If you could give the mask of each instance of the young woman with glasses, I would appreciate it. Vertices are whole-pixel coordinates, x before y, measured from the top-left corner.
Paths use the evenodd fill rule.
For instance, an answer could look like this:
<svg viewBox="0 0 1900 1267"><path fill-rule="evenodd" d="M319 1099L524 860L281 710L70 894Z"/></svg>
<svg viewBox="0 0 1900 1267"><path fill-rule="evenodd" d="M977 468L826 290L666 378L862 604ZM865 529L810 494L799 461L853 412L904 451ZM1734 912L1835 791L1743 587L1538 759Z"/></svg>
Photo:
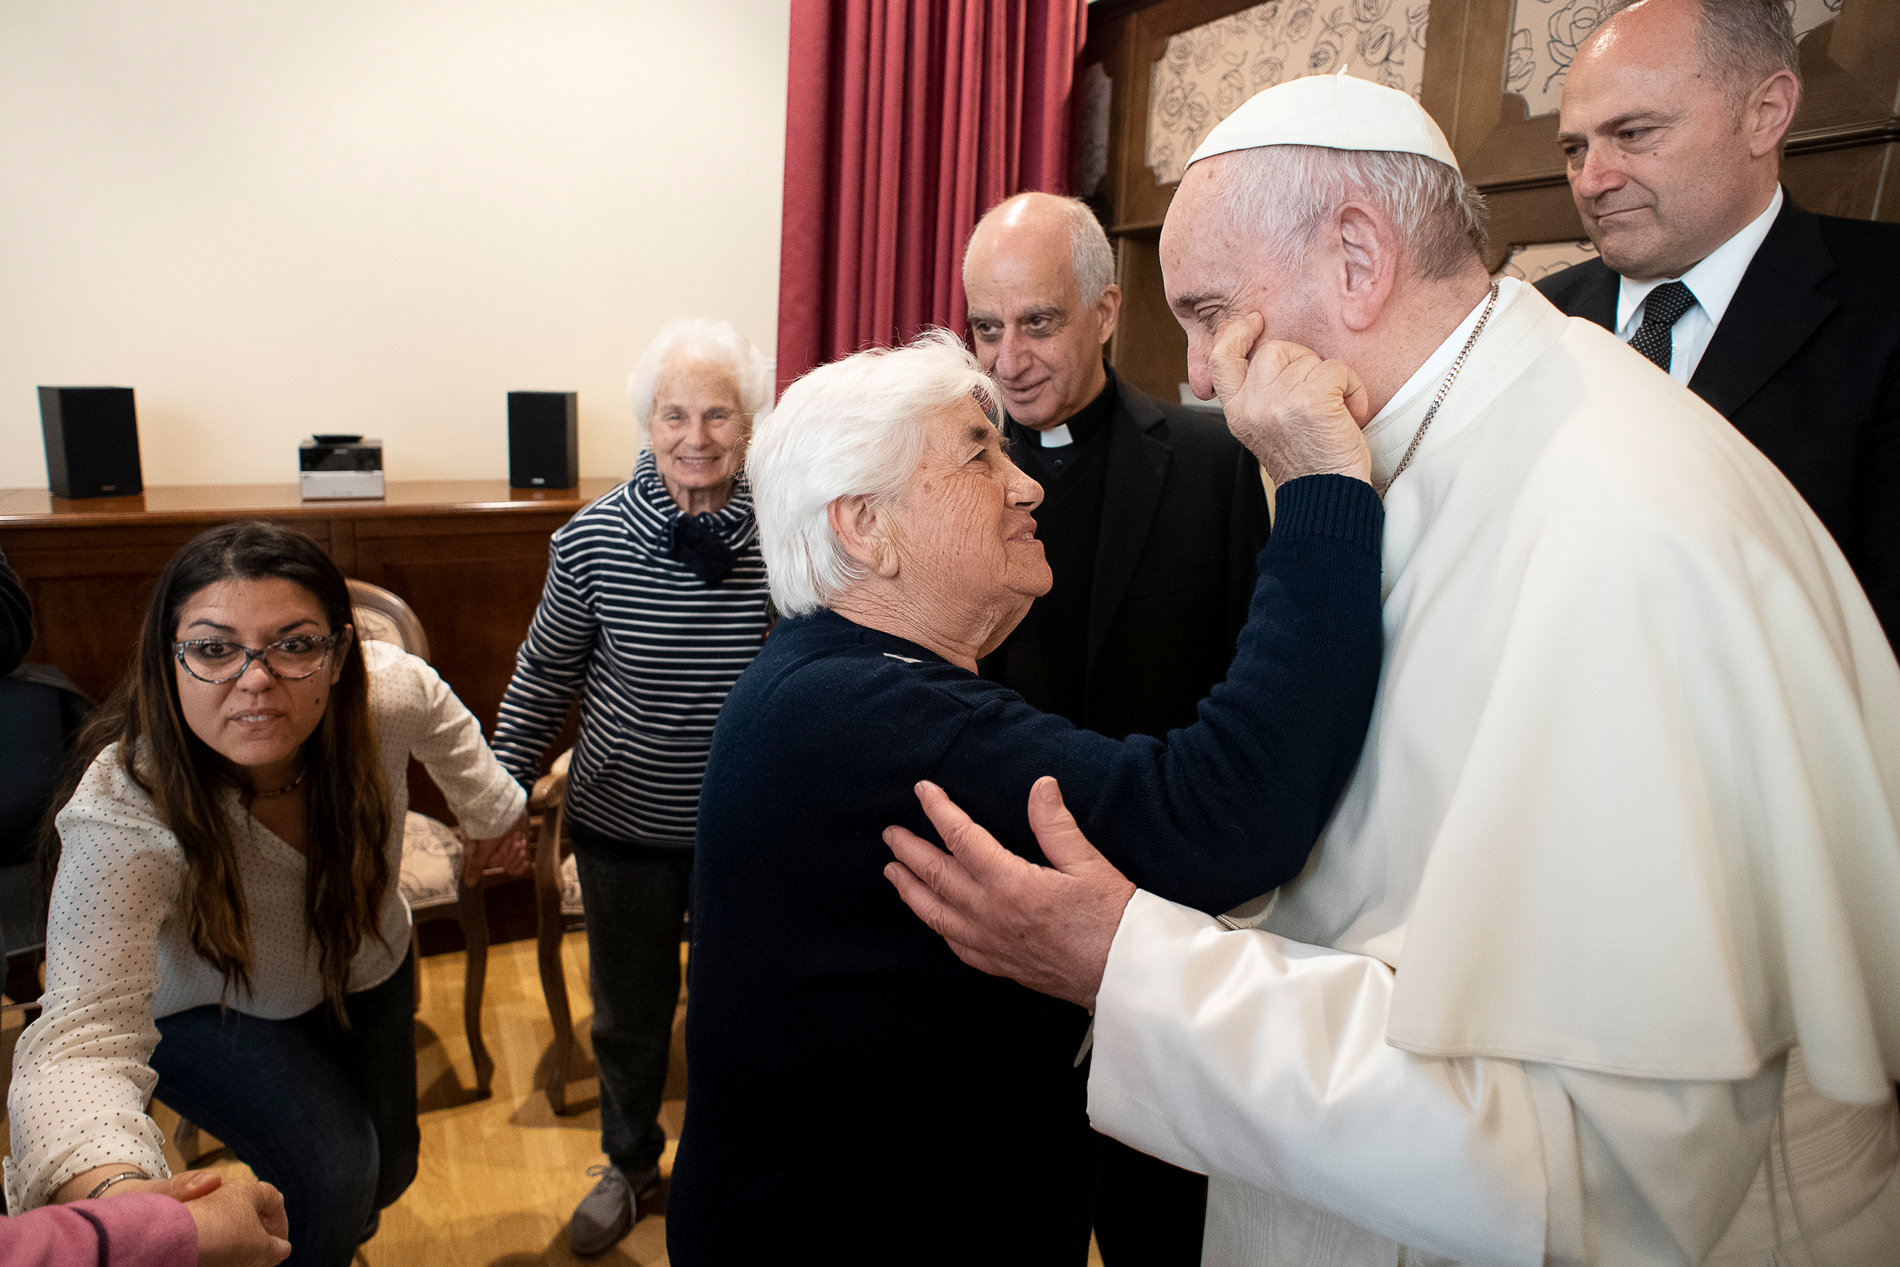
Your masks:
<svg viewBox="0 0 1900 1267"><path fill-rule="evenodd" d="M11 1209L138 1191L167 1174L159 1132L144 1111L152 1093L221 1140L284 1196L293 1264L344 1265L416 1174L418 1138L409 916L397 889L409 758L424 763L472 840L469 872L494 864L525 870L522 790L490 754L474 718L426 663L390 645L356 639L345 579L312 540L273 524L243 523L216 528L185 545L158 578L132 669L81 739L82 772L58 816L42 1016L19 1041L9 1102L12 1152L5 1169Z"/></svg>

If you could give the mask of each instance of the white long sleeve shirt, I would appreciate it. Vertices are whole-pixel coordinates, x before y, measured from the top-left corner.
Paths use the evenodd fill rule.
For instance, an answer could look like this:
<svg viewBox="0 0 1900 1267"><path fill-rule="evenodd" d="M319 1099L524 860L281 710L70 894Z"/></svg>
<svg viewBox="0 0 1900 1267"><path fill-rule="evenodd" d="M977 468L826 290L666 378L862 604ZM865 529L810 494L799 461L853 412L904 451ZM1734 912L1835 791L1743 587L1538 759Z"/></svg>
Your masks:
<svg viewBox="0 0 1900 1267"><path fill-rule="evenodd" d="M157 1078L147 1063L158 1040L155 1018L220 1001L224 979L192 947L177 907L187 873L183 850L144 792L125 775L114 744L99 754L57 820L63 851L50 902L43 1015L20 1037L8 1101L12 1152L5 1165L7 1200L15 1211L42 1205L71 1177L103 1163L126 1161L156 1175L167 1174L160 1133L145 1111ZM365 940L352 963L348 990L355 993L386 981L409 951L410 921L398 887L409 758L421 760L470 835L478 839L504 832L522 813L526 795L490 753L475 719L428 664L388 644L366 640L360 644L369 672L369 699L393 810L387 847L391 871L374 937ZM305 857L250 816L233 788L220 802L237 844L252 950L251 988L232 990L227 1005L246 1014L277 1020L297 1016L323 1003L319 956L303 915Z"/></svg>
<svg viewBox="0 0 1900 1267"><path fill-rule="evenodd" d="M1889 1265L1900 1242L1900 1133L1891 1084L1900 1056L1900 669L1838 550L1783 477L1714 413L1606 332L1560 315L1529 289L1509 284L1411 467L1386 493L1386 662L1365 753L1305 872L1246 930L1138 894L1122 920L1098 999L1089 1109L1098 1128L1210 1177L1207 1264L1539 1263L1768 1263L1777 1246L1804 1244L1832 1267ZM1438 384L1424 374L1366 429L1377 478L1388 478Z"/></svg>

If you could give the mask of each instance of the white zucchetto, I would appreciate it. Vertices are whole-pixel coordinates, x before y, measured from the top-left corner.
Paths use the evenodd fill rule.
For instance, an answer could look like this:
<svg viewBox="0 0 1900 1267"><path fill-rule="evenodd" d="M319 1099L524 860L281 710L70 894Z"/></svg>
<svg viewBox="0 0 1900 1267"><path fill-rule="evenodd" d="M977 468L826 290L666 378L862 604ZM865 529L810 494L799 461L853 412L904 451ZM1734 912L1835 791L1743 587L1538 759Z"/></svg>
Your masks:
<svg viewBox="0 0 1900 1267"><path fill-rule="evenodd" d="M1458 170L1457 159L1438 125L1409 94L1343 73L1314 75L1287 81L1256 94L1215 126L1196 150L1188 164L1228 152L1278 145L1305 145L1344 150L1405 152L1425 156Z"/></svg>

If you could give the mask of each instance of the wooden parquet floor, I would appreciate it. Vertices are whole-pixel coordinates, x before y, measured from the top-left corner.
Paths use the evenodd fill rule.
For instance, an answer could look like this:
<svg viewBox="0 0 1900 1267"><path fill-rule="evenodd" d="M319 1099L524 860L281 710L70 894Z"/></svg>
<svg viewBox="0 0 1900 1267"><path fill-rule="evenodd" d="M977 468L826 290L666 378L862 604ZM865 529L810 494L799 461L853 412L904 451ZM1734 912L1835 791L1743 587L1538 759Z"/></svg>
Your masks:
<svg viewBox="0 0 1900 1267"><path fill-rule="evenodd" d="M643 1218L628 1237L606 1255L578 1260L566 1248L566 1220L593 1183L586 1168L606 1161L599 1149L599 1115L588 1034L588 956L584 934L575 931L564 939L563 955L571 1007L585 1061L568 1087L569 1116L556 1117L536 1087L535 1075L549 1055L553 1034L537 972L533 941L519 941L491 947L484 1013L484 1034L496 1065L491 1097L472 1100L473 1073L461 1019L463 956L457 953L424 957L417 1033L422 1141L420 1171L410 1190L384 1214L377 1237L357 1256L363 1267L520 1267L527 1264L590 1262L651 1267L666 1263L664 1214ZM683 999L675 1021L673 1051L661 1120L675 1140L684 1114ZM670 1141L661 1172L670 1173L673 1146Z"/></svg>

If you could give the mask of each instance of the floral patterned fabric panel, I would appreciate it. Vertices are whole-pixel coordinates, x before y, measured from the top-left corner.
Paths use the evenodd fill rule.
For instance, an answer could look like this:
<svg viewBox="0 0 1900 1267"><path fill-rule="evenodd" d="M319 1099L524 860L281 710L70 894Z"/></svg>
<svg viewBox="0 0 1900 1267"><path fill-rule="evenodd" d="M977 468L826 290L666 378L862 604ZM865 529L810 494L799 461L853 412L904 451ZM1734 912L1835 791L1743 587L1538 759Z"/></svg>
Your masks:
<svg viewBox="0 0 1900 1267"><path fill-rule="evenodd" d="M410 810L405 817L402 861L399 874L399 889L411 912L456 902L460 895L459 881L462 862L462 843L444 823Z"/></svg>
<svg viewBox="0 0 1900 1267"><path fill-rule="evenodd" d="M567 917L578 917L584 915L584 908L577 868L577 862L571 853L562 859L560 870L561 894L561 913Z"/></svg>
<svg viewBox="0 0 1900 1267"><path fill-rule="evenodd" d="M1596 248L1587 239L1576 241L1514 245L1502 266L1493 276L1497 278L1513 277L1532 285L1545 277L1597 257Z"/></svg>
<svg viewBox="0 0 1900 1267"><path fill-rule="evenodd" d="M1563 80L1579 45L1600 22L1605 0L1514 0L1510 51L1505 76L1505 91L1525 98L1530 118L1559 112ZM1839 15L1844 0L1782 0L1793 15L1796 40Z"/></svg>
<svg viewBox="0 0 1900 1267"><path fill-rule="evenodd" d="M1210 129L1252 95L1294 77L1340 71L1420 95L1429 0L1270 0L1221 19L1172 35L1152 69L1146 160L1159 185L1178 183L1192 154Z"/></svg>

